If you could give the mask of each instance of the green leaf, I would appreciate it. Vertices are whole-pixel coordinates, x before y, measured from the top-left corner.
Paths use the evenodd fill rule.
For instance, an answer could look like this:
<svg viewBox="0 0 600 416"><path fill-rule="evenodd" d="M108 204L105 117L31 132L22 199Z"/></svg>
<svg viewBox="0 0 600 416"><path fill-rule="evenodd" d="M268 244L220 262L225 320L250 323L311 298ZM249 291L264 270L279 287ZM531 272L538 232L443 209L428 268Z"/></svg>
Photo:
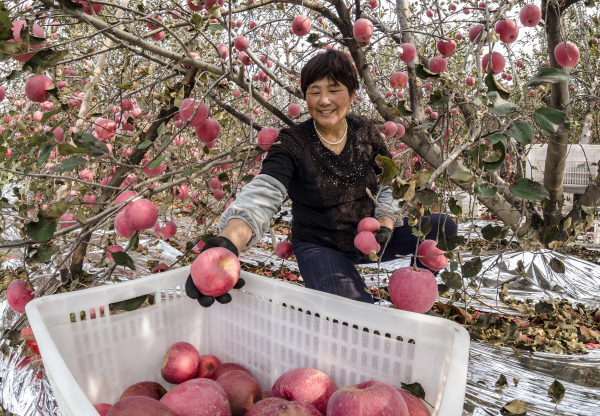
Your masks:
<svg viewBox="0 0 600 416"><path fill-rule="evenodd" d="M440 75L432 72L425 68L422 64L418 64L415 68L415 72L417 76L418 77L422 79L435 78L439 78Z"/></svg>
<svg viewBox="0 0 600 416"><path fill-rule="evenodd" d="M518 107L516 105L502 98L498 92L494 91L488 93L487 96L491 102L491 106L490 111L496 114L501 115L506 115L510 113Z"/></svg>
<svg viewBox="0 0 600 416"><path fill-rule="evenodd" d="M150 169L154 169L158 167L160 167L159 166L165 158L165 156L163 155L161 155L152 162L147 166Z"/></svg>
<svg viewBox="0 0 600 416"><path fill-rule="evenodd" d="M193 24L197 26L199 26L203 23L203 19L201 15L194 13L193 12L191 19L190 19Z"/></svg>
<svg viewBox="0 0 600 416"><path fill-rule="evenodd" d="M133 270L136 270L135 265L132 258L126 253L124 252L113 252L115 253L111 253L113 260L116 264L121 266L125 266Z"/></svg>
<svg viewBox="0 0 600 416"><path fill-rule="evenodd" d="M93 154L98 156L110 153L105 143L97 139L90 134L81 132L77 132L74 137L73 141L77 147L84 148L89 148Z"/></svg>
<svg viewBox="0 0 600 416"><path fill-rule="evenodd" d="M229 181L229 177L227 173L226 172L222 172L222 173L218 175L218 180L221 182L225 182Z"/></svg>
<svg viewBox="0 0 600 416"><path fill-rule="evenodd" d="M382 170L382 174L378 175L378 180L379 184L384 185L389 185L396 175L397 169L396 164L392 160L387 157L378 154L375 158L375 161Z"/></svg>
<svg viewBox="0 0 600 416"><path fill-rule="evenodd" d="M499 142L504 144L506 147L507 142L506 138L501 134L492 134L494 135L486 136L485 138L489 143L493 145Z"/></svg>
<svg viewBox="0 0 600 416"><path fill-rule="evenodd" d="M508 234L509 230L510 230L508 226L494 226L491 224L489 224L484 227L481 230L483 238L489 241L492 241L497 239L501 239L505 238Z"/></svg>
<svg viewBox="0 0 600 416"><path fill-rule="evenodd" d="M466 171L455 171L457 172L453 172L450 176L451 179L461 182L475 182L477 178L477 177L470 172Z"/></svg>
<svg viewBox="0 0 600 416"><path fill-rule="evenodd" d="M543 185L530 179L524 178L519 178L511 185L509 189L512 194L524 199L534 201L541 201L549 197L549 193L543 186Z"/></svg>
<svg viewBox="0 0 600 416"><path fill-rule="evenodd" d="M417 237L423 237L426 235L423 232L416 227L412 227L412 234Z"/></svg>
<svg viewBox="0 0 600 416"><path fill-rule="evenodd" d="M425 400L425 391L421 385L420 383L416 382L411 384L401 383L401 387L402 389L407 391L422 400Z"/></svg>
<svg viewBox="0 0 600 416"><path fill-rule="evenodd" d="M477 319L476 323L473 326L474 328L479 329L487 329L492 321L493 317L491 313L484 313L486 314L481 314Z"/></svg>
<svg viewBox="0 0 600 416"><path fill-rule="evenodd" d="M412 129L415 131L425 130L434 126L434 123L430 122L426 122L415 127Z"/></svg>
<svg viewBox="0 0 600 416"><path fill-rule="evenodd" d="M27 53L29 49L26 45L16 42L6 42L2 41L4 42L0 42L0 52L4 53L4 54L13 56L14 55L21 55Z"/></svg>
<svg viewBox="0 0 600 416"><path fill-rule="evenodd" d="M31 260L36 261L41 263L45 263L47 261L58 251L58 247L50 244L43 244L37 248L36 252L31 256Z"/></svg>
<svg viewBox="0 0 600 416"><path fill-rule="evenodd" d="M211 24L208 26L208 30L212 32L220 31L224 29L224 27L220 24Z"/></svg>
<svg viewBox="0 0 600 416"><path fill-rule="evenodd" d="M256 177L253 175L248 174L248 175L243 176L241 179L242 182L246 182L246 183L251 181Z"/></svg>
<svg viewBox="0 0 600 416"><path fill-rule="evenodd" d="M416 197L420 200L423 205L428 206L438 203L438 196L436 192L431 189L425 189L416 192Z"/></svg>
<svg viewBox="0 0 600 416"><path fill-rule="evenodd" d="M62 202L57 202L51 205L47 211L40 211L37 217L41 217L49 221L56 221L64 214L73 206L75 202L68 202L60 201Z"/></svg>
<svg viewBox="0 0 600 416"><path fill-rule="evenodd" d="M493 152L485 158L483 160L484 167L486 171L492 171L498 169L505 161L505 157L506 153L505 144L501 142L498 142L493 145Z"/></svg>
<svg viewBox="0 0 600 416"><path fill-rule="evenodd" d="M53 147L53 144L49 143L46 142L42 147L40 154L36 161L36 165L40 167L42 166L46 158L48 158L49 154L50 154Z"/></svg>
<svg viewBox="0 0 600 416"><path fill-rule="evenodd" d="M496 195L497 191L497 188L492 186L491 188L489 184L476 184L474 188L474 192L478 195L483 198L490 198Z"/></svg>
<svg viewBox="0 0 600 416"><path fill-rule="evenodd" d="M38 243L44 243L51 240L55 231L56 231L57 223L56 221L50 222L47 221L43 218L39 218L39 222L30 222L26 224L26 232L29 237L34 241Z"/></svg>
<svg viewBox="0 0 600 416"><path fill-rule="evenodd" d="M465 242L465 237L457 235L449 237L445 237L442 235L439 240L436 246L439 249L443 251L452 251L457 247Z"/></svg>
<svg viewBox="0 0 600 416"><path fill-rule="evenodd" d="M496 80L493 71L490 71L485 78L485 83L488 88L488 92L497 92L502 99L506 100L510 97L510 92Z"/></svg>
<svg viewBox="0 0 600 416"><path fill-rule="evenodd" d="M23 69L29 71L33 73L42 73L49 68L52 67L70 53L66 50L56 51L52 49L43 49L31 57L28 61L23 64Z"/></svg>
<svg viewBox="0 0 600 416"><path fill-rule="evenodd" d="M447 271L445 271L440 274L441 280L450 288L456 289L458 290L462 289L463 285L463 282L460 274L453 272Z"/></svg>
<svg viewBox="0 0 600 416"><path fill-rule="evenodd" d="M109 308L111 311L116 310L129 311L133 311L139 308L146 300L148 295L143 295L138 297L122 301L109 304ZM113 255L114 258L114 252Z"/></svg>
<svg viewBox="0 0 600 416"><path fill-rule="evenodd" d="M568 81L570 78L569 74L557 68L547 67L541 67L538 71L527 83L525 87L537 86L538 85Z"/></svg>
<svg viewBox="0 0 600 416"><path fill-rule="evenodd" d="M546 107L538 108L534 113L533 118L535 123L543 129L551 133L555 133L558 129L558 125L562 123L565 119L565 113L559 110L554 109Z"/></svg>
<svg viewBox="0 0 600 416"><path fill-rule="evenodd" d="M456 199L454 198L450 198L448 202L448 204L450 211L453 215L459 216L463 214L462 207L458 204Z"/></svg>
<svg viewBox="0 0 600 416"><path fill-rule="evenodd" d="M559 403L563 398L565 394L565 389L563 385L556 379L553 382L550 386L548 390L548 395L551 399L553 403Z"/></svg>
<svg viewBox="0 0 600 416"><path fill-rule="evenodd" d="M137 146L138 149L145 149L152 145L153 142L148 140L145 141Z"/></svg>
<svg viewBox="0 0 600 416"><path fill-rule="evenodd" d="M81 157L77 157L66 159L58 165L53 166L50 170L61 173L67 172L73 170L79 166L88 162L87 160Z"/></svg>
<svg viewBox="0 0 600 416"><path fill-rule="evenodd" d="M555 273L564 274L566 270L565 265L562 261L555 257L554 257L550 260L549 264L551 268Z"/></svg>
<svg viewBox="0 0 600 416"><path fill-rule="evenodd" d="M402 100L398 102L397 106L397 110L404 116L410 116L414 113L413 112L409 105L405 100Z"/></svg>
<svg viewBox="0 0 600 416"><path fill-rule="evenodd" d="M57 146L59 154L63 156L69 156L75 154L87 154L91 153L91 149L87 148L79 148L67 143L62 143Z"/></svg>
<svg viewBox="0 0 600 416"><path fill-rule="evenodd" d="M461 271L464 278L476 277L481 270L483 265L480 257L476 257L472 259L465 262L461 265Z"/></svg>
<svg viewBox="0 0 600 416"><path fill-rule="evenodd" d="M533 130L529 122L523 121L517 121L512 123L511 123L510 127L507 132L509 136L513 137L518 141L526 145L530 144L534 134Z"/></svg>
<svg viewBox="0 0 600 416"><path fill-rule="evenodd" d="M62 112L62 110L63 109L60 108L44 113L42 117L40 122L41 124L45 124L49 118L56 114L58 114Z"/></svg>
<svg viewBox="0 0 600 416"><path fill-rule="evenodd" d="M430 95L430 97L429 104L432 106L436 106L437 107L445 105L449 102L451 97L449 96L444 96L440 94L440 98L434 95ZM437 90L436 93L438 92Z"/></svg>
<svg viewBox="0 0 600 416"><path fill-rule="evenodd" d="M2 11L0 11L0 40L6 40L12 38L12 23L10 19L7 15L7 14Z"/></svg>
<svg viewBox="0 0 600 416"><path fill-rule="evenodd" d="M127 90L133 89L133 82L129 82L131 83L117 84L116 83L116 87L120 89Z"/></svg>

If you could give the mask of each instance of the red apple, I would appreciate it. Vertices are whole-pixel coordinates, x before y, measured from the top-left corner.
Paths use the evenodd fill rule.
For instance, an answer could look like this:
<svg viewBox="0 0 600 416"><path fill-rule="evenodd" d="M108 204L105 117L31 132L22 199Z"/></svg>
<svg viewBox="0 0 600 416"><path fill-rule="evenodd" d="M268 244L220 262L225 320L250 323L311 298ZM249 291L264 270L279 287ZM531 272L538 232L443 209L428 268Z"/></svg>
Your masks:
<svg viewBox="0 0 600 416"><path fill-rule="evenodd" d="M217 367L221 366L221 363L218 358L213 355L201 355L200 358L198 367L195 378L211 378Z"/></svg>
<svg viewBox="0 0 600 416"><path fill-rule="evenodd" d="M519 28L515 20L507 19L505 20L501 20L497 22L495 26L495 30L498 34L502 42L507 43L512 43L516 41L518 37L519 32Z"/></svg>
<svg viewBox="0 0 600 416"><path fill-rule="evenodd" d="M304 15L296 16L292 22L292 30L294 34L301 37L305 36L310 32L311 26L311 19Z"/></svg>
<svg viewBox="0 0 600 416"><path fill-rule="evenodd" d="M283 398L287 400L303 402L314 406L320 412L325 415L328 401L331 396L337 389L335 384L328 375L318 370L311 368L296 368L285 373L278 378L275 382L272 389L272 396Z"/></svg>
<svg viewBox="0 0 600 416"><path fill-rule="evenodd" d="M406 73L402 72L397 72L393 74L392 74L390 78L390 85L395 89L400 89L406 87L408 81L408 77Z"/></svg>
<svg viewBox="0 0 600 416"><path fill-rule="evenodd" d="M371 380L362 383L344 388L337 391L330 397L327 409L327 416L377 416L381 415L406 416L410 415L406 404L400 393L392 386L384 382L375 380Z"/></svg>
<svg viewBox="0 0 600 416"><path fill-rule="evenodd" d="M313 406L309 404L297 401L287 401L285 402L280 402L271 404L263 409L259 414L259 416L321 416L322 414Z"/></svg>
<svg viewBox="0 0 600 416"><path fill-rule="evenodd" d="M542 15L541 11L537 5L529 4L524 6L521 10L519 14L520 20L523 25L527 27L534 27L538 25L541 20Z"/></svg>
<svg viewBox="0 0 600 416"><path fill-rule="evenodd" d="M200 355L194 346L186 342L177 342L169 348L165 356L161 369L161 374L165 381L174 384L178 384L191 379L195 376L199 365Z"/></svg>
<svg viewBox="0 0 600 416"><path fill-rule="evenodd" d="M416 48L414 44L410 43L403 43L402 45L401 43L402 52L399 56L400 60L407 63L412 62L416 54Z"/></svg>
<svg viewBox="0 0 600 416"><path fill-rule="evenodd" d="M448 264L449 260L444 255L445 252L437 248L437 241L433 240L423 240L419 245L417 254L418 252L419 259L423 265L430 269L434 271L439 271L445 268Z"/></svg>
<svg viewBox="0 0 600 416"><path fill-rule="evenodd" d="M437 282L433 274L428 270L418 268L416 272L412 267L403 267L394 271L390 277L389 282L388 291L393 304L399 309L419 313L425 313L432 307L436 300L438 292Z"/></svg>
<svg viewBox="0 0 600 416"><path fill-rule="evenodd" d="M580 54L579 50L576 45L571 42L560 42L555 48L554 53L555 58L558 64L564 67L575 67L579 62L580 58Z"/></svg>
<svg viewBox="0 0 600 416"><path fill-rule="evenodd" d="M128 204L124 211L126 224L131 228L135 230L142 230L152 228L158 219L158 208L154 203L146 199L140 199Z"/></svg>
<svg viewBox="0 0 600 416"><path fill-rule="evenodd" d="M18 280L14 280L8 285L6 293L6 298L10 308L14 311L18 313L24 313L26 304L34 299L33 291L30 285L25 283L25 281L17 279Z"/></svg>
<svg viewBox="0 0 600 416"><path fill-rule="evenodd" d="M420 399L407 391L400 389L397 390L401 395L405 402L410 416L432 416L426 404Z"/></svg>
<svg viewBox="0 0 600 416"><path fill-rule="evenodd" d="M177 416L175 412L166 405L157 400L151 398L140 396L135 396L129 397L120 400L111 407L106 416Z"/></svg>
<svg viewBox="0 0 600 416"><path fill-rule="evenodd" d="M149 381L145 381L136 383L126 389L122 394L119 399L120 400L129 397L139 396L148 397L156 400L160 400L167 392L165 388L157 382Z"/></svg>
<svg viewBox="0 0 600 416"><path fill-rule="evenodd" d="M284 403L288 403L288 401L282 398L273 397L263 398L263 399L256 403L246 412L245 416L259 416L264 409L272 404L284 402ZM320 415L320 413L316 412Z"/></svg>
<svg viewBox="0 0 600 416"><path fill-rule="evenodd" d="M238 370L242 370L248 372L250 375L250 373L246 368L241 365L234 363L224 363L220 365L214 370L214 371L211 377L214 380L218 380L219 377L225 374L230 371Z"/></svg>
<svg viewBox="0 0 600 416"><path fill-rule="evenodd" d="M182 383L171 390L161 399L161 403L167 406L178 416L231 416L231 412L226 392L218 383L210 379L202 378L195 378Z"/></svg>
<svg viewBox="0 0 600 416"><path fill-rule="evenodd" d="M241 267L238 258L231 251L221 247L214 247L202 252L194 261L191 267L191 274L195 285L201 293L207 296L213 296L218 297L230 291L239 279Z"/></svg>
<svg viewBox="0 0 600 416"><path fill-rule="evenodd" d="M220 376L217 382L225 391L227 395L231 409L232 416L242 416L257 402L261 399L262 393L261 387L257 380L246 371L242 370L232 370Z"/></svg>

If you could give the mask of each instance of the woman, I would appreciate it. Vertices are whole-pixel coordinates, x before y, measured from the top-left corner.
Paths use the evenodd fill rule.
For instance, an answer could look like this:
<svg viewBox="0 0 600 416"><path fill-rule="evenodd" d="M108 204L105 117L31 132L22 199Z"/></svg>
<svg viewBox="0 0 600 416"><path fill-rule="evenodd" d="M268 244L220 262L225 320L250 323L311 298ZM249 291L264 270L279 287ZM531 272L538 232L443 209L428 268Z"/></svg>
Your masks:
<svg viewBox="0 0 600 416"><path fill-rule="evenodd" d="M415 253L416 239L407 223L395 229L395 222L368 197L366 187L374 195L378 195L377 175L382 172L374 160L377 154L392 157L374 124L348 114L353 97L360 85L350 59L342 52L331 50L313 57L301 71L301 86L311 118L304 122L281 131L277 143L271 146L260 173L244 187L237 198L222 215L219 222L220 236L208 239L205 248L218 246L228 248L237 255L244 247L256 244L269 229L271 220L288 193L292 202L292 247L306 287L373 304L373 300L354 264L373 263L355 248L353 243L359 221L366 217L375 217L382 227L376 237L382 249L390 239L381 261L393 260L397 254L408 255ZM449 218L434 214L431 218L432 230L426 238L448 237L456 234L456 224ZM394 214L398 211L392 208L392 192L389 186L384 186L378 198L379 204ZM185 287L191 297L198 298L201 304L209 307L214 300L196 292L190 277ZM217 301L225 303L231 299L228 294Z"/></svg>

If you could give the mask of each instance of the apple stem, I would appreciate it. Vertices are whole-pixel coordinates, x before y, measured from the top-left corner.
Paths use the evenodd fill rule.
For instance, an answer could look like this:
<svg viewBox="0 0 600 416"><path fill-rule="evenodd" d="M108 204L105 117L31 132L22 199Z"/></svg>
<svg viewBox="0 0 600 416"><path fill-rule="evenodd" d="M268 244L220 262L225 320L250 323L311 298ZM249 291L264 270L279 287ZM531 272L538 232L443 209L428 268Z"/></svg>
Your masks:
<svg viewBox="0 0 600 416"><path fill-rule="evenodd" d="M416 273L418 270L417 264L418 254L418 249L420 242L420 238L421 237L417 236L417 241L415 250L413 266L413 269ZM421 228L421 221L422 221L421 217L419 217L418 224L418 229L420 232Z"/></svg>

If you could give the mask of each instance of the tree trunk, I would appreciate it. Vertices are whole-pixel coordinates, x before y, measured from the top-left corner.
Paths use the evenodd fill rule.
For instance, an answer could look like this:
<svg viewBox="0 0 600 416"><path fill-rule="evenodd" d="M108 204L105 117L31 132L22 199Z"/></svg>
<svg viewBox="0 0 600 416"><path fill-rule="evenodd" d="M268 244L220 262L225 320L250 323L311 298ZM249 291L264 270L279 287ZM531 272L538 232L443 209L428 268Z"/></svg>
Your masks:
<svg viewBox="0 0 600 416"><path fill-rule="evenodd" d="M549 197L544 203L544 226L558 226L562 217L563 195L563 185L569 137L565 125L560 124L556 133L550 134L547 141L548 145L544 173L544 186L549 193ZM545 19L547 38L547 46L549 53L549 60L551 67L565 70L556 61L554 54L555 47L562 41L561 28L564 24L561 10L552 3L548 4L544 1L541 8L546 11ZM551 84L551 91L549 107L563 111L568 118L571 111L568 81Z"/></svg>

